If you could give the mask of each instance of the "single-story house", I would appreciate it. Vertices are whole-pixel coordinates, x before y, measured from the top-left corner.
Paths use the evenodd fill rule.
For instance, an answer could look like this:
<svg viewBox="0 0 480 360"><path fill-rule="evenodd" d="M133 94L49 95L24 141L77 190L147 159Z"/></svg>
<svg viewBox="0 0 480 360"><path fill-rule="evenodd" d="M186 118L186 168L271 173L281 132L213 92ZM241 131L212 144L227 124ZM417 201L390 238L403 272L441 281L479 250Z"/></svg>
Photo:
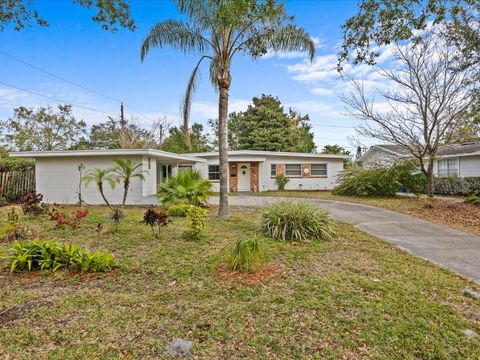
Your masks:
<svg viewBox="0 0 480 360"><path fill-rule="evenodd" d="M80 185L83 200L90 204L103 204L95 184L80 184L79 164L84 164L83 174L93 168L110 168L114 166L114 159L130 159L134 162L141 162L145 180L133 179L127 200L127 204L148 205L157 203L156 194L161 183L184 169L191 168L198 169L204 177L209 179L213 185L213 191L219 191L219 159L218 152L183 154L177 154L151 149L111 149L105 150L38 151L11 152L11 157L35 159L36 190L43 194L45 203L73 204L77 202ZM348 155L339 155L241 150L229 152L229 191L256 191L276 190L275 176L284 175L290 179L285 189L292 190L329 190L335 186L339 172L343 171L343 164ZM123 191L121 185L112 190L107 184L105 190L106 197L114 204L121 203Z"/></svg>
<svg viewBox="0 0 480 360"><path fill-rule="evenodd" d="M462 177L480 177L480 143L466 143L462 144L454 144L442 146L439 149L434 164L434 175L441 177L447 177L451 176ZM374 145L367 152L360 157L357 161L366 167L383 166L388 166L401 159L408 159L412 157L407 149L398 145Z"/></svg>
<svg viewBox="0 0 480 360"><path fill-rule="evenodd" d="M275 181L276 176L283 175L290 179L286 186L286 190L329 190L336 186L337 176L343 169L344 160L351 158L347 155L338 155L311 153L277 152L268 151L238 150L229 152L228 156L229 166L229 191L264 191L277 189ZM219 191L219 156L217 152L189 154L207 161L197 166L205 177L212 181L214 191Z"/></svg>

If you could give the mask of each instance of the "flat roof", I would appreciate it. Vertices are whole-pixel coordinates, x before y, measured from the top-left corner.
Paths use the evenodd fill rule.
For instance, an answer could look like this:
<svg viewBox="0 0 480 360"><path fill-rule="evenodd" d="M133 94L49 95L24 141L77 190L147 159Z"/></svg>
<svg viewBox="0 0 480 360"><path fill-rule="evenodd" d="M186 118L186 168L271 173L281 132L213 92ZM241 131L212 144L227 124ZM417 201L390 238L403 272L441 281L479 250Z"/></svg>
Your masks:
<svg viewBox="0 0 480 360"><path fill-rule="evenodd" d="M206 160L186 154L179 154L153 149L99 149L97 150L73 150L51 151L25 151L11 152L8 154L12 157L27 158L60 157L94 156L115 156L144 155L159 158L164 158L184 161L197 162L206 162Z"/></svg>
<svg viewBox="0 0 480 360"><path fill-rule="evenodd" d="M228 156L242 155L251 156L267 156L290 157L299 157L322 158L345 159L350 159L352 155L338 155L334 154L314 153L287 152L266 151L247 150L235 150L231 151L228 151ZM187 155L202 157L206 157L219 156L218 152L204 152L202 153L190 153Z"/></svg>

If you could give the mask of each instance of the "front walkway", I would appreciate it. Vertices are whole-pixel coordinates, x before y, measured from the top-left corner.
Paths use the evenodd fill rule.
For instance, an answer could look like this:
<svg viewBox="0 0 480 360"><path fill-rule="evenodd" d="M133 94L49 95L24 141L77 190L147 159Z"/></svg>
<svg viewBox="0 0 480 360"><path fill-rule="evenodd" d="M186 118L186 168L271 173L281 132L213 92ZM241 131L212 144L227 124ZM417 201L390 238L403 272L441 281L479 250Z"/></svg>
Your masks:
<svg viewBox="0 0 480 360"><path fill-rule="evenodd" d="M448 268L460 275L480 283L480 237L472 235L440 225L434 224L392 211L365 205L337 201L310 199L250 196L231 196L228 203L233 206L260 207L279 200L304 201L319 205L329 211L332 217L340 221L352 224L358 229L391 243L398 247L409 251L416 255ZM218 196L211 199L214 204L218 204Z"/></svg>

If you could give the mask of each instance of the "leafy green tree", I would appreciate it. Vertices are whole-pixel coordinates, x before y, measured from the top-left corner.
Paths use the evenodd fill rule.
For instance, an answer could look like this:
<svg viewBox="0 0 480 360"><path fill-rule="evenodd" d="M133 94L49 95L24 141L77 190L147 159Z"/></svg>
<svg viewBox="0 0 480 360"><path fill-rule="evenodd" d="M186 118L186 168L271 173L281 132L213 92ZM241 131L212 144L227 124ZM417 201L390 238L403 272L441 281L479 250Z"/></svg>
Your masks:
<svg viewBox="0 0 480 360"><path fill-rule="evenodd" d="M113 208L108 200L105 195L104 190L104 184L107 183L113 188L115 187L116 183L115 179L112 175L112 170L110 169L95 168L87 171L85 175L81 180L88 186L93 181L97 187L102 198L111 211L113 211Z"/></svg>
<svg viewBox="0 0 480 360"><path fill-rule="evenodd" d="M398 41L415 39L418 30L425 30L430 23L441 25L445 35L450 44L456 45L463 55L461 59L464 67L477 66L480 62L480 0L428 0L424 1L414 0L362 0L356 15L348 19L342 27L344 33L343 42L339 56L339 68L346 61L351 60L355 63L363 63L374 64L376 59L379 55L378 47Z"/></svg>
<svg viewBox="0 0 480 360"><path fill-rule="evenodd" d="M92 125L87 138L83 138L75 145L74 149L105 149L132 148L142 148L151 147L155 148L159 145L155 143L154 136L150 131L139 126L131 121L126 121L123 127L117 120L109 116L107 121L102 123Z"/></svg>
<svg viewBox="0 0 480 360"><path fill-rule="evenodd" d="M73 4L89 9L96 9L96 13L92 18L93 21L100 24L104 30L109 30L113 32L117 31L119 26L133 31L136 27L134 22L130 14L130 9L129 2L124 0L111 0L107 1L99 0L71 0ZM29 27L34 23L39 26L48 26L48 21L41 17L35 8L32 0L2 0L0 3L0 32L2 32L10 23L16 31Z"/></svg>
<svg viewBox="0 0 480 360"><path fill-rule="evenodd" d="M173 19L165 20L153 26L145 38L141 48L141 58L144 59L152 47L162 48L169 45L184 52L192 52L201 55L189 79L183 103L183 126L187 147L191 148L188 127L189 110L193 94L196 88L200 65L204 60L210 62L210 81L219 94L219 152L220 174L220 197L219 216L228 216L228 160L227 137L228 96L232 80L231 65L234 58L241 54L256 58L266 54L268 50L281 51L308 51L311 60L315 53L315 44L307 32L291 23L293 18L287 15L283 4L278 4L273 0L231 0L227 1L215 0L175 0L176 4L182 14L186 15L188 22Z"/></svg>
<svg viewBox="0 0 480 360"><path fill-rule="evenodd" d="M64 150L70 147L77 142L81 135L85 133L86 127L86 123L82 120L77 120L72 114L72 109L71 105L58 105L58 111L56 114L51 107L41 107L36 110L32 108L20 107L14 109L14 116L7 121L1 122L4 129L2 139L4 142L15 149L22 151L37 150L43 151L60 150Z"/></svg>
<svg viewBox="0 0 480 360"><path fill-rule="evenodd" d="M328 154L343 155L350 155L350 151L349 151L337 144L333 145L325 145L322 150L322 153Z"/></svg>
<svg viewBox="0 0 480 360"><path fill-rule="evenodd" d="M262 95L260 98L254 97L251 104L245 112L236 112L230 113L228 120L228 137L230 150L239 150L244 149L266 151L308 152L314 152L316 148L313 138L314 137L309 124L309 115L302 116L290 108L287 114L278 99L270 95ZM218 135L218 120L210 120L210 125Z"/></svg>
<svg viewBox="0 0 480 360"><path fill-rule="evenodd" d="M192 148L190 150L185 142L184 132L178 127L174 127L170 128L168 137L164 141L160 146L161 150L177 153L200 152L204 152L211 151L212 147L210 146L208 137L203 131L203 125L198 123L194 123L189 131L191 135Z"/></svg>
<svg viewBox="0 0 480 360"><path fill-rule="evenodd" d="M124 192L122 202L122 206L125 206L126 201L128 194L128 192L132 179L137 178L143 181L145 180L144 171L145 170L141 170L142 164L133 162L129 159L117 159L113 161L117 164L112 170L112 172L116 177L116 181L123 183Z"/></svg>
<svg viewBox="0 0 480 360"><path fill-rule="evenodd" d="M289 108L289 115L291 132L292 144L290 151L297 152L311 153L316 151L316 146L314 140L314 135L311 128L309 115L302 116L293 110Z"/></svg>
<svg viewBox="0 0 480 360"><path fill-rule="evenodd" d="M245 112L231 113L229 119L235 132L236 143L236 149L260 150L269 151L290 151L311 152L315 150L315 146L313 140L313 135L308 124L308 115L303 117L290 109L287 114L279 100L270 95L262 95L260 98L254 97L251 104Z"/></svg>
<svg viewBox="0 0 480 360"><path fill-rule="evenodd" d="M478 98L476 102L465 112L461 126L450 134L451 140L448 142L453 143L457 143L480 142L480 98Z"/></svg>

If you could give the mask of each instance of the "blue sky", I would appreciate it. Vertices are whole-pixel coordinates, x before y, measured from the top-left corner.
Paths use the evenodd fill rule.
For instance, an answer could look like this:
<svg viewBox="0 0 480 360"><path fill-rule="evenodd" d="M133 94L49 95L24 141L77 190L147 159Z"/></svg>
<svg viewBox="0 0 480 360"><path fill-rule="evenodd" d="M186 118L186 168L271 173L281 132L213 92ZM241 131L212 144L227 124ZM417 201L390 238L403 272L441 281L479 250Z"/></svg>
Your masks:
<svg viewBox="0 0 480 360"><path fill-rule="evenodd" d="M94 12L73 5L68 1L44 1L35 2L39 12L51 25L45 28L35 26L17 33L9 29L0 34L0 81L75 104L103 111L95 112L74 106L76 116L91 124L106 120L106 113L117 114L120 100L135 108L126 108L127 115L137 117L147 128L151 119L165 115L177 124L179 120L179 104L187 81L197 57L168 49L153 49L142 65L140 58L140 44L148 29L157 22L169 18L178 18L179 14L170 1L132 1L132 14L138 26L137 31L120 30L116 35L103 30L90 19ZM282 103L310 116L315 134L315 141L319 149L326 144L338 144L351 147L347 137L353 135L355 120L344 116L344 107L337 97L346 89L335 70L337 46L341 39L340 25L356 11L357 1L339 0L324 1L292 0L286 2L288 13L295 16L297 24L305 28L318 43L316 59L311 64L303 54L271 54L255 61L245 57L238 57L233 65L230 99L230 110L237 111L245 109L252 97L264 93L278 96ZM55 101L46 99L0 84L0 119L9 118L15 106L57 105ZM192 120L206 124L208 118L217 117L217 96L208 82L208 68L204 67L200 88L193 103ZM59 80L7 57L3 52L109 97L102 97ZM358 75L370 72L364 66L353 70Z"/></svg>

